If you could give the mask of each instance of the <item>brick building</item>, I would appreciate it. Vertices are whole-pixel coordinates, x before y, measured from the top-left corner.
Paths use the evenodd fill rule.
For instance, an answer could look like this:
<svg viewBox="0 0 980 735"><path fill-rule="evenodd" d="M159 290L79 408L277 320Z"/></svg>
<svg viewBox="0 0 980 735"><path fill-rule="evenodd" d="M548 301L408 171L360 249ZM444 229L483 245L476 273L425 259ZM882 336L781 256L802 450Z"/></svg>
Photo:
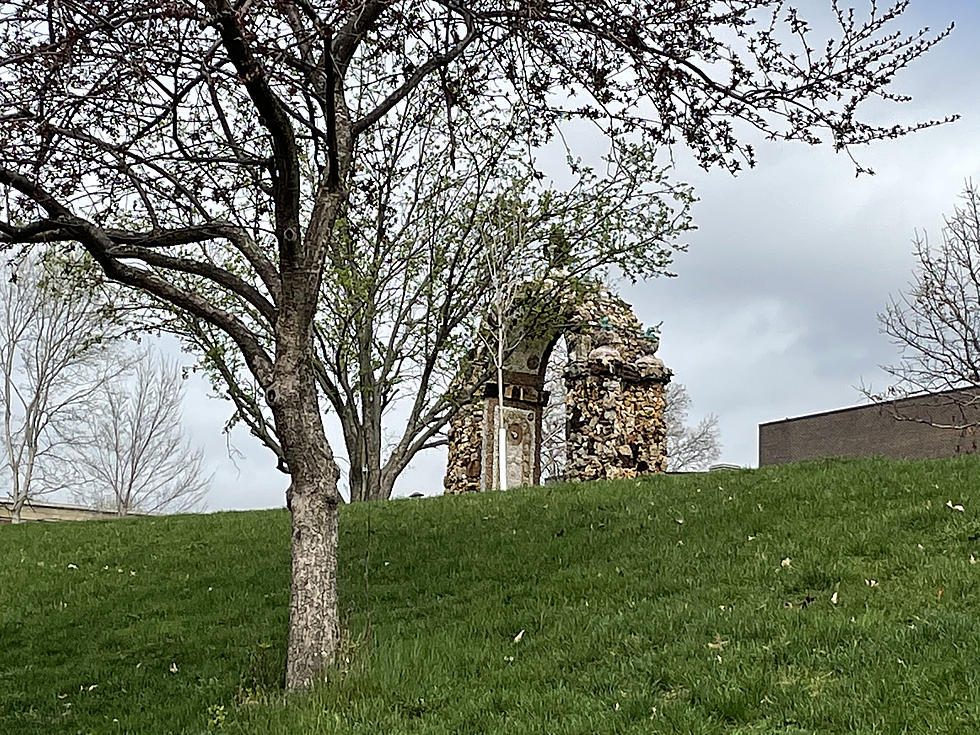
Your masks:
<svg viewBox="0 0 980 735"><path fill-rule="evenodd" d="M778 464L830 456L853 457L882 456L893 458L937 458L978 453L977 429L968 423L980 424L980 402L974 406L961 405L973 395L958 389L939 393L920 395L878 404L858 406L764 423L759 425L759 466ZM938 428L925 422L954 428Z"/></svg>

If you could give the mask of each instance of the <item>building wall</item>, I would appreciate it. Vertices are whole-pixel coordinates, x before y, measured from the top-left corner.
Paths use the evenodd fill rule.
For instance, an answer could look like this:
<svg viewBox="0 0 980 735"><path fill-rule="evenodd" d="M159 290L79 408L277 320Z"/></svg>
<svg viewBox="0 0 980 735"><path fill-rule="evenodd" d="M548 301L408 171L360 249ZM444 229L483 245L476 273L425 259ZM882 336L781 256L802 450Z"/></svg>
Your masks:
<svg viewBox="0 0 980 735"><path fill-rule="evenodd" d="M48 503L33 503L23 507L21 511L21 522L36 521L67 521L117 518L117 514L78 506ZM0 524L11 523L12 517L9 508L0 502Z"/></svg>
<svg viewBox="0 0 980 735"><path fill-rule="evenodd" d="M881 456L893 458L939 458L979 452L975 427L960 428L971 422L980 423L980 408L960 406L966 395L959 391L948 392L844 409L767 423L759 425L759 466L778 464L831 456L854 457ZM958 428L938 428L921 421L926 421Z"/></svg>

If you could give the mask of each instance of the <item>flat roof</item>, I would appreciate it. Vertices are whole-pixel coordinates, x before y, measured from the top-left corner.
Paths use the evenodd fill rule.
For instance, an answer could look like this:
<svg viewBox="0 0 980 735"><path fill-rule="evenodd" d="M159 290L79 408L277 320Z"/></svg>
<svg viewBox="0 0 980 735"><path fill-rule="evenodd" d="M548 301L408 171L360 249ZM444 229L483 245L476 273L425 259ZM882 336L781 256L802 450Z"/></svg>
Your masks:
<svg viewBox="0 0 980 735"><path fill-rule="evenodd" d="M906 401L934 396L943 396L973 389L978 391L980 397L980 386L963 386L965 387L936 392L924 392L880 402L875 402L824 411L760 423L759 427L813 418L880 406L890 405Z"/></svg>
<svg viewBox="0 0 980 735"><path fill-rule="evenodd" d="M101 513L109 515L115 515L116 511L110 508L97 508L89 506L65 503L59 503L27 500L24 505L25 508L38 509L64 510L95 513ZM8 500L0 500L0 508L9 512L14 501ZM149 514L137 511L130 511L126 515L147 515Z"/></svg>

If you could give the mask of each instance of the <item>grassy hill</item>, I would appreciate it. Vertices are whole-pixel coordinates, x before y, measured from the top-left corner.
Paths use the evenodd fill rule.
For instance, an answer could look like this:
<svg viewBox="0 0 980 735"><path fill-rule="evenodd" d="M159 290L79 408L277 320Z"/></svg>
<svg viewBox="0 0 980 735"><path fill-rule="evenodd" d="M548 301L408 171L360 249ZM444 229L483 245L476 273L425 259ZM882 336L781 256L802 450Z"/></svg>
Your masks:
<svg viewBox="0 0 980 735"><path fill-rule="evenodd" d="M0 733L548 733L980 733L980 459L924 462L853 461L532 489L465 497L393 501L343 509L341 598L349 632L346 670L313 694L285 702L281 695L288 586L288 517L283 511L3 527L0 537Z"/></svg>

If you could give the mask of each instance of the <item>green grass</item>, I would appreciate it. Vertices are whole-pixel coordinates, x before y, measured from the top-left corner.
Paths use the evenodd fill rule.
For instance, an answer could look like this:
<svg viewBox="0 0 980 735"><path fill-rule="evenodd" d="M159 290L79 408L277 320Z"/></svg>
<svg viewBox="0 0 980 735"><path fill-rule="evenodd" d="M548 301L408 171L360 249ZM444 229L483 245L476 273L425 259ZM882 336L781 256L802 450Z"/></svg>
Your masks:
<svg viewBox="0 0 980 735"><path fill-rule="evenodd" d="M282 695L288 573L288 517L279 511L3 527L0 540L0 733L462 733L980 733L980 606L980 555L980 459L966 458L927 462L827 461L780 468L517 490L487 495L367 504L342 510L341 601L348 632L345 669L312 694L286 700Z"/></svg>

